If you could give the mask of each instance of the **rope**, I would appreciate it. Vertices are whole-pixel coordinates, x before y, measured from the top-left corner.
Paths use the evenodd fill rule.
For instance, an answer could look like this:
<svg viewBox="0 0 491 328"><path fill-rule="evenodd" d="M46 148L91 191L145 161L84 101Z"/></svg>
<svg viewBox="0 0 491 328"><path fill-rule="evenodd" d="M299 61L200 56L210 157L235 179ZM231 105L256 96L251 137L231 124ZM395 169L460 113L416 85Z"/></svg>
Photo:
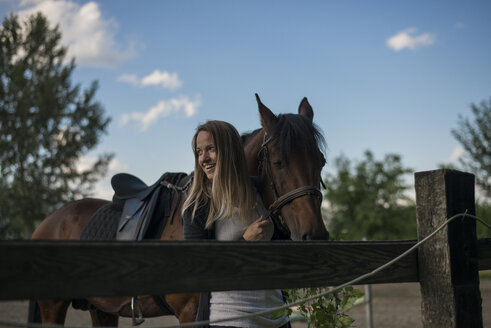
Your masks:
<svg viewBox="0 0 491 328"><path fill-rule="evenodd" d="M146 327L149 328L180 328L207 325L229 321L233 320L244 319L256 316L270 314L317 299L341 289L355 284L360 281L374 275L388 267L406 256L434 236L447 225L451 222L462 216L462 220L469 217L478 221L489 229L491 230L491 225L480 218L470 214L468 214L466 209L465 213L456 214L440 225L437 229L404 252L390 261L380 266L368 273L362 275L343 284L330 288L326 291L301 300L266 310L256 312L244 315L231 317L212 321L208 320L204 321L197 321L190 323L185 323L177 325ZM77 326L50 325L32 324L28 323L24 324L4 321L0 321L0 326L11 327L36 328L56 328L60 327L71 328L81 328L83 327Z"/></svg>

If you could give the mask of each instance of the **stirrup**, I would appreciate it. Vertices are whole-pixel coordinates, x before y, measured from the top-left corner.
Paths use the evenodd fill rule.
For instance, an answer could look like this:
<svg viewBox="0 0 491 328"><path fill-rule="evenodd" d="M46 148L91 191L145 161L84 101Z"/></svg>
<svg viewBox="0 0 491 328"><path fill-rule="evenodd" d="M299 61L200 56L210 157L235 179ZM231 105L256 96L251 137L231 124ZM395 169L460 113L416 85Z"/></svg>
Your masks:
<svg viewBox="0 0 491 328"><path fill-rule="evenodd" d="M138 317L135 316L135 300L136 302L138 301L136 297L132 297L131 300L132 321L132 326L137 326L143 323L144 321L142 312L141 305L140 303L137 303L139 312L138 315Z"/></svg>

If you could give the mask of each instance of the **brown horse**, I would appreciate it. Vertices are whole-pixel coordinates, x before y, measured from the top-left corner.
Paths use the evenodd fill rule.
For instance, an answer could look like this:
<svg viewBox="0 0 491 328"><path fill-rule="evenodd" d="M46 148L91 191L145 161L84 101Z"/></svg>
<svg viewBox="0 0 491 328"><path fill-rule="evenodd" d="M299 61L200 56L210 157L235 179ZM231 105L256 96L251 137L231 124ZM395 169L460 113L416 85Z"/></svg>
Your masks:
<svg viewBox="0 0 491 328"><path fill-rule="evenodd" d="M269 208L277 228L294 240L327 239L328 233L323 222L320 209L322 196L320 191L321 173L325 160L321 150L324 145L324 139L313 123L313 110L305 97L302 101L297 114L285 114L276 116L265 106L256 94L261 120L262 128L242 136L247 161L250 174L258 177L263 187L262 194L264 204ZM79 240L82 231L94 213L109 201L88 198L69 203L49 215L34 231L32 239L69 240ZM126 297L87 298L92 305L90 312L94 326L117 326L119 316L132 317L131 299ZM181 323L194 321L198 302L198 294L174 294L165 296L166 302ZM42 323L64 324L70 300L38 300ZM175 218L167 221L160 240L183 240L183 232L180 209L184 201L184 197L179 197ZM148 317L160 316L164 314L152 296L142 296L137 299L143 316Z"/></svg>

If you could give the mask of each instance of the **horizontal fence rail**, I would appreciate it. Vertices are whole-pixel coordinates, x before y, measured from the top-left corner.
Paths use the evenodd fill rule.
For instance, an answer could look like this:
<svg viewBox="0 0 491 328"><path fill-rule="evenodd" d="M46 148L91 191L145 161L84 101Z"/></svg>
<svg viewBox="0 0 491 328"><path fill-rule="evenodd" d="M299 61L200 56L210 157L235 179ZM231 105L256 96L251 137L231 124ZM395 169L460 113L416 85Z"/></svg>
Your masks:
<svg viewBox="0 0 491 328"><path fill-rule="evenodd" d="M292 288L330 286L338 285L371 271L399 255L414 245L416 241L312 242L275 241L271 242L211 242L207 241L165 242L146 242L40 241L0 241L0 300L56 298L76 298L104 296L161 295L171 293L214 290ZM390 283L419 281L417 252L413 252L390 267L359 283ZM491 269L491 239L478 240L480 270Z"/></svg>

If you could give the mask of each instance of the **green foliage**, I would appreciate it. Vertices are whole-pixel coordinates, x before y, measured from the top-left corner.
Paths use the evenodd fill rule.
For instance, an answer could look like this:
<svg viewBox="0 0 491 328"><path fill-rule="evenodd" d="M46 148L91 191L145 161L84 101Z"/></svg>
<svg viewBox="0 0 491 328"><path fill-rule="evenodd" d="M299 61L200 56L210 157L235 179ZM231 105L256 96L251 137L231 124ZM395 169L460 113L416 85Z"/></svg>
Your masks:
<svg viewBox="0 0 491 328"><path fill-rule="evenodd" d="M329 227L333 234L343 234L345 239L360 240L365 237L370 240L405 239L416 239L416 218L414 201L405 194L408 189L404 181L404 176L413 170L403 167L400 156L395 154L389 154L381 161L375 160L373 154L369 151L365 151L365 159L353 166L350 160L343 156L336 158L335 163L336 173L327 175L325 179L326 188L325 197L328 202L328 208L326 212Z"/></svg>
<svg viewBox="0 0 491 328"><path fill-rule="evenodd" d="M61 34L57 27L51 29L44 15L38 14L27 18L22 27L17 17L12 15L5 18L0 29L0 238L17 238L29 234L37 223L56 207L63 203L89 193L93 185L106 171L112 154L101 155L93 166L83 171L76 167L80 157L96 146L110 121L104 114L102 106L94 100L98 85L95 80L88 89L82 91L79 85L72 86L70 77L76 65L73 58L69 64L65 63L66 48L60 46Z"/></svg>
<svg viewBox="0 0 491 328"><path fill-rule="evenodd" d="M306 319L309 328L339 328L350 327L355 320L346 314L354 305L356 301L363 296L362 292L352 287L345 287L344 289L327 294L312 301L301 303L297 308L298 312ZM327 292L328 288L304 288L302 289L296 289L286 290L288 304L316 295ZM289 308L287 312L288 317L294 312Z"/></svg>
<svg viewBox="0 0 491 328"><path fill-rule="evenodd" d="M486 222L487 224L491 225L491 203L481 202L480 202L476 204L476 216L480 218ZM478 238L491 238L491 230L479 222L476 222L476 229Z"/></svg>
<svg viewBox="0 0 491 328"><path fill-rule="evenodd" d="M458 128L452 130L453 136L459 141L466 151L465 156L460 161L464 168L472 173L476 175L476 183L485 193L488 198L491 198L491 98L487 101L482 101L480 105L471 104L471 109L473 116L473 121L459 115Z"/></svg>
<svg viewBox="0 0 491 328"><path fill-rule="evenodd" d="M479 271L479 278L482 279L491 279L491 270L487 270L483 271Z"/></svg>

